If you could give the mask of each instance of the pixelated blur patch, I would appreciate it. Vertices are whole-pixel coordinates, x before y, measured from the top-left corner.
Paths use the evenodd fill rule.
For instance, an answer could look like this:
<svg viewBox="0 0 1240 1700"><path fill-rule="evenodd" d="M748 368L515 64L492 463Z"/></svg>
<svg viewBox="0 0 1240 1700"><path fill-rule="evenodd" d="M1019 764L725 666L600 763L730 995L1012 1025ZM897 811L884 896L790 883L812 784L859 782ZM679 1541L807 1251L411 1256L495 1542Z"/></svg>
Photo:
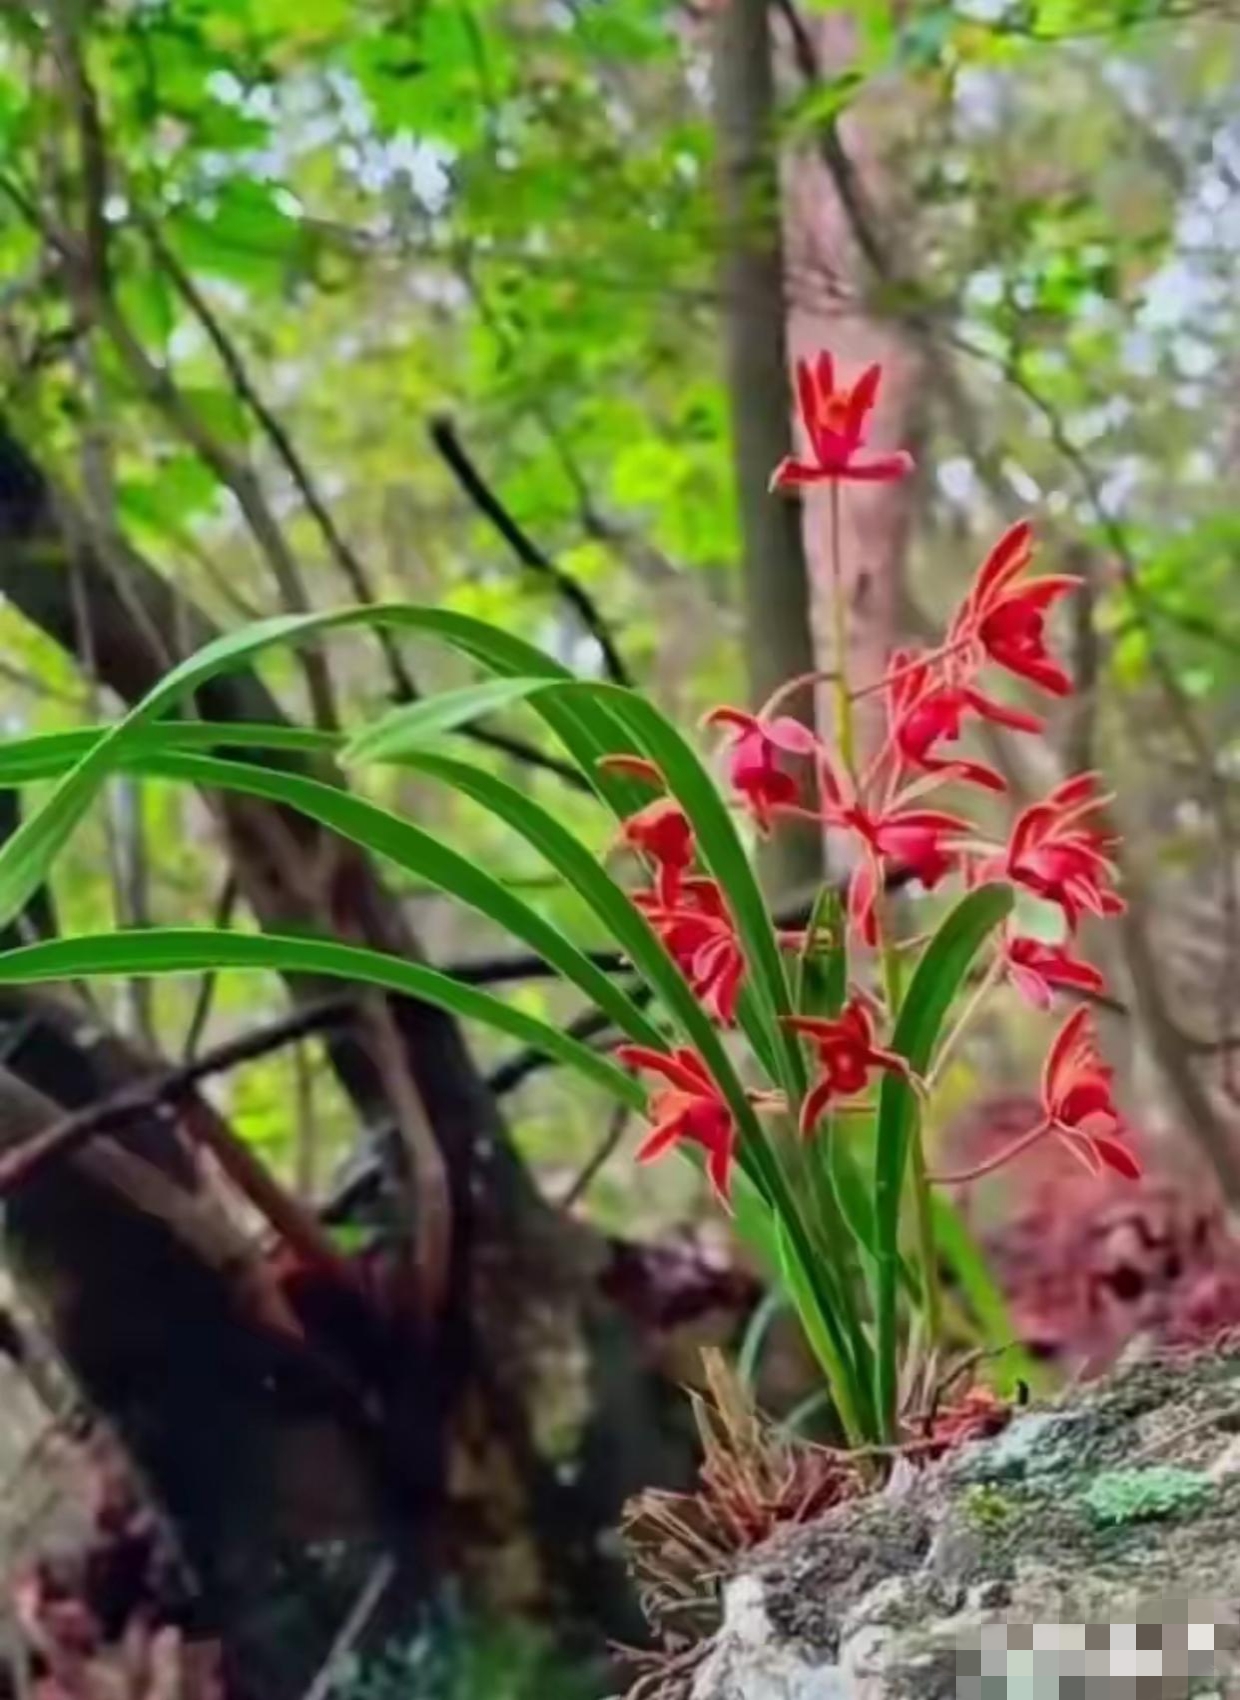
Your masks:
<svg viewBox="0 0 1240 1700"><path fill-rule="evenodd" d="M1233 1693L1230 1668L1225 1658L1235 1650L1238 1636L1235 1624L1195 1621L1168 1601L1164 1620L1123 1623L990 1624L979 1631L973 1645L958 1647L955 1663L956 1700L1038 1700L1055 1695L1079 1694L1093 1700L1128 1700L1148 1694L1152 1700L1186 1700L1187 1695L1216 1696Z"/></svg>
<svg viewBox="0 0 1240 1700"><path fill-rule="evenodd" d="M1196 1505L1212 1491L1213 1483L1204 1472L1168 1466L1152 1466L1147 1468L1120 1469L1099 1473L1082 1496L1082 1502L1096 1522L1110 1526L1171 1517Z"/></svg>

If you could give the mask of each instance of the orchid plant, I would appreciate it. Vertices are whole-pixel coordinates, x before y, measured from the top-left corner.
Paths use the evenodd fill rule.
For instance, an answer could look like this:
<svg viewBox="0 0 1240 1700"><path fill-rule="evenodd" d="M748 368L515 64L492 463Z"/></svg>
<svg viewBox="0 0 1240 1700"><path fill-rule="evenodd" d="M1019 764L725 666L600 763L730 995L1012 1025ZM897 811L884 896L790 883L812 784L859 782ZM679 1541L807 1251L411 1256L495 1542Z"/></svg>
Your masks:
<svg viewBox="0 0 1240 1700"><path fill-rule="evenodd" d="M637 690L578 678L513 634L449 610L394 604L269 619L213 643L177 667L120 723L0 746L0 783L59 782L0 851L0 926L19 913L111 773L121 770L253 795L291 807L476 909L540 954L609 1018L621 1040L609 1056L516 1005L424 966L329 938L157 927L48 941L0 953L0 983L112 974L163 974L235 967L341 976L429 1002L539 1048L647 1116L641 1163L678 1150L695 1160L797 1314L824 1374L841 1434L854 1445L898 1440L907 1367L986 1321L948 1313L939 1267L966 1243L944 1193L1050 1139L1088 1167L1138 1173L1084 1001L1069 1011L1046 1058L1040 1119L981 1170L933 1173L922 1133L944 1066L992 988L1002 981L1043 1012L1061 995L1097 995L1103 980L1076 945L1082 920L1120 912L1106 802L1094 774L1075 775L1018 815L1003 843L968 813L967 798L1006 790L1001 774L955 747L971 722L1034 735L1042 720L982 685L995 671L1060 697L1072 686L1047 644L1046 615L1075 582L1065 575L1032 576L1031 526L1016 524L995 544L937 647L895 653L881 679L850 677L840 542L840 508L850 482L900 480L912 467L906 452L874 453L866 443L881 372L873 365L846 388L827 353L797 366L798 403L807 452L775 469L774 491L826 487L837 653L830 673L792 680L756 711L723 704L705 717L718 742L722 788L693 744ZM267 650L365 625L445 642L489 674L481 683L402 706L351 735L165 717L216 673L251 664ZM646 986L644 1003L519 894L411 820L262 753L289 750L355 767L394 762L472 799L524 839L579 896ZM540 715L616 823L616 840L642 872L634 887L527 791L445 749L444 737L480 715L520 703ZM777 927L754 873L748 846L792 822L813 822L848 879L825 883L802 928ZM786 711L790 700L826 682L834 709L830 741ZM961 889L930 930L907 925L908 891L937 895L950 880ZM869 697L882 702L884 728L873 749L861 749L855 711ZM994 1314L972 1255L974 1309Z"/></svg>

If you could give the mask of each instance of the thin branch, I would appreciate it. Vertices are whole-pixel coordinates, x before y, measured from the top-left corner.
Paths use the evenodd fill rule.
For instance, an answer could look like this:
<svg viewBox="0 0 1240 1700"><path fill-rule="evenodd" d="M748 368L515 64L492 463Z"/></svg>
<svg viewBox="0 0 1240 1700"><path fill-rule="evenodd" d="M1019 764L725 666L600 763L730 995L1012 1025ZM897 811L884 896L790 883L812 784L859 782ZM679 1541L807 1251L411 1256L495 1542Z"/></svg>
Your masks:
<svg viewBox="0 0 1240 1700"><path fill-rule="evenodd" d="M568 438L554 417L552 409L535 394L525 400L524 407L546 439L573 494L579 521L585 535L610 547L640 576L652 583L668 583L679 576L674 565L653 543L603 515L595 504L589 483ZM511 356L517 353L514 342L480 285L467 244L457 244L454 253L458 272L485 326ZM487 258L494 258L493 251L488 249Z"/></svg>
<svg viewBox="0 0 1240 1700"><path fill-rule="evenodd" d="M513 1092L535 1074L557 1064L544 1052L528 1046L501 1063L488 1074L486 1084L493 1095L498 1098ZM565 1030L568 1036L582 1043L595 1043L602 1049L608 1049L621 1041L614 1030L612 1020L605 1012L591 1007L570 1022ZM651 994L645 984L635 983L627 988L635 1004L640 1008L651 1002Z"/></svg>
<svg viewBox="0 0 1240 1700"><path fill-rule="evenodd" d="M376 1563L334 1639L324 1661L304 1695L303 1700L330 1700L340 1687L343 1667L397 1573L396 1559L386 1553Z"/></svg>
<svg viewBox="0 0 1240 1700"><path fill-rule="evenodd" d="M108 1096L103 1102L66 1115L0 1157L0 1197L8 1196L43 1170L49 1163L66 1156L97 1135L123 1132L136 1117L154 1114L185 1104L204 1080L259 1059L309 1035L352 1018L357 1008L353 1001L335 1000L308 1006L262 1028L216 1046L198 1058Z"/></svg>
<svg viewBox="0 0 1240 1700"><path fill-rule="evenodd" d="M187 1063L194 1061L209 1019L218 981L218 970L208 970L201 977L182 1044L181 1061ZM230 871L223 880L213 908L211 926L217 930L229 927L240 895L240 889L234 874Z"/></svg>
<svg viewBox="0 0 1240 1700"><path fill-rule="evenodd" d="M619 1146L627 1130L632 1114L631 1106L619 1102L614 1108L603 1138L559 1200L559 1207L565 1211L570 1210L580 1201Z"/></svg>
<svg viewBox="0 0 1240 1700"><path fill-rule="evenodd" d="M546 752L522 738L498 731L479 724L473 724L462 729L462 734L478 744L487 747L524 765L552 774L575 790L589 792L590 787L580 770L568 762Z"/></svg>
<svg viewBox="0 0 1240 1700"><path fill-rule="evenodd" d="M522 564L545 579L564 603L572 608L582 625L599 647L608 676L616 683L631 685L634 680L615 642L609 624L588 592L529 537L481 474L464 447L451 420L441 417L431 420L429 431L432 443L466 495L512 549Z"/></svg>

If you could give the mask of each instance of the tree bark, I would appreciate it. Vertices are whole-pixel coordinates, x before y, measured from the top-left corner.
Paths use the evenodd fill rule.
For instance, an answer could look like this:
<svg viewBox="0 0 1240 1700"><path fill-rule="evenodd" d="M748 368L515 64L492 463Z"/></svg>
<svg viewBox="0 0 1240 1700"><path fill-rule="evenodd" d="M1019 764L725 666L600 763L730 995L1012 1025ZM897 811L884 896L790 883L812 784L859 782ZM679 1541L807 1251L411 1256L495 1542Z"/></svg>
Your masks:
<svg viewBox="0 0 1240 1700"><path fill-rule="evenodd" d="M733 459L741 535L742 602L750 695L755 708L784 682L815 667L807 571L797 504L769 493L770 474L791 448L784 267L776 148L772 43L767 0L723 0L717 9L714 48L714 94L723 239L724 333L733 427ZM787 829L768 852L768 878L777 891L813 883L823 873L820 837L814 830ZM813 724L813 696L808 692L789 708Z"/></svg>
<svg viewBox="0 0 1240 1700"><path fill-rule="evenodd" d="M324 1626L343 1617L386 1536L389 1501L401 1502L406 1487L387 1466L378 1431L309 1342L262 1324L251 1299L254 1252L202 1183L186 1150L169 1126L146 1116L117 1142L100 1140L22 1189L6 1208L5 1243L12 1267L90 1408L104 1414L124 1442L168 1521L186 1568L181 1619L190 1636L223 1637L242 1692L282 1697L299 1693L318 1667ZM99 1029L94 1017L45 995L6 988L0 1007L7 1061L0 1073L0 1122L6 1147L146 1072L144 1060ZM170 1228L192 1220L192 1235Z"/></svg>

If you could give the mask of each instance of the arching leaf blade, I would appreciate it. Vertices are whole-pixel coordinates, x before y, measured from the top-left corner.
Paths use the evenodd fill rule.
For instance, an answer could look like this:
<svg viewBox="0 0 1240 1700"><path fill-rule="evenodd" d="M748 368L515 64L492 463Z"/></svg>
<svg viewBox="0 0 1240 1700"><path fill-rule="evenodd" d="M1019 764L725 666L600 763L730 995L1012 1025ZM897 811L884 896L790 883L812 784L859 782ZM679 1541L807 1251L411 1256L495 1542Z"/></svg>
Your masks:
<svg viewBox="0 0 1240 1700"><path fill-rule="evenodd" d="M646 1100L640 1085L616 1065L559 1029L508 1004L480 988L463 984L429 967L369 949L301 935L249 934L209 928L150 928L50 940L0 953L0 984L28 984L54 980L119 976L156 976L235 969L316 975L352 981L429 1003L461 1019L485 1025L562 1062L640 1112Z"/></svg>
<svg viewBox="0 0 1240 1700"><path fill-rule="evenodd" d="M614 980L561 932L510 889L479 866L412 823L345 790L301 775L206 755L170 751L162 756L148 755L143 758L144 772L255 796L293 808L363 848L386 859L480 913L534 950L603 1010L627 1036L641 1044L662 1046L662 1033Z"/></svg>

